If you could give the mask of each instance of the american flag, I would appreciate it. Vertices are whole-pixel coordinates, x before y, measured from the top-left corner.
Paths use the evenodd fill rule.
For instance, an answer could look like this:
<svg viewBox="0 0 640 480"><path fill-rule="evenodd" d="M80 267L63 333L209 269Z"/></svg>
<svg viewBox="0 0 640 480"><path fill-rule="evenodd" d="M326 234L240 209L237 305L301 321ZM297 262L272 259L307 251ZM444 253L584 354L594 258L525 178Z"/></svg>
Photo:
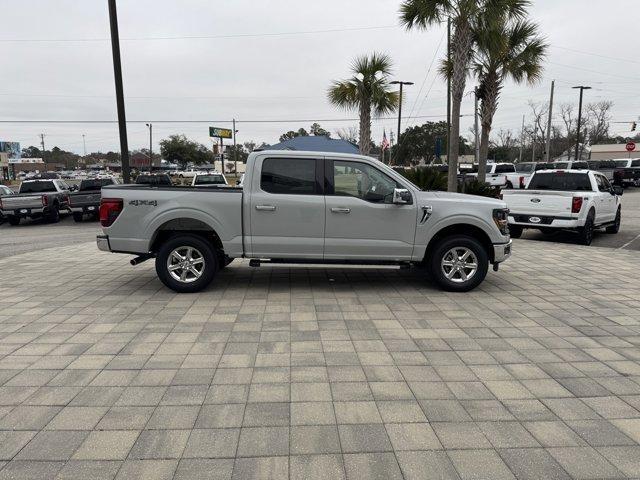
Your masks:
<svg viewBox="0 0 640 480"><path fill-rule="evenodd" d="M386 135L386 130L387 129L383 130L383 137L381 145L382 150L386 150L389 149L390 145Z"/></svg>

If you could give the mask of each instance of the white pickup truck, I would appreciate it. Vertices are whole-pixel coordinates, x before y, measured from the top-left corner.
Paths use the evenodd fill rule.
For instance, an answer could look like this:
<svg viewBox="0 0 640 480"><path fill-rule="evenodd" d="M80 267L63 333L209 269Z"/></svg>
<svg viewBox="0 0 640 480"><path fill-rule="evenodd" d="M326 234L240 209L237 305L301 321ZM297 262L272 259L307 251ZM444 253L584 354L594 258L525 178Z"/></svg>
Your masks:
<svg viewBox="0 0 640 480"><path fill-rule="evenodd" d="M543 170L535 172L525 190L503 190L502 195L509 209L509 227L512 238L519 238L525 228L536 228L545 233L560 229L577 231L582 244L591 245L595 229L604 227L608 233L618 233L621 220L621 196L623 192L622 187L612 186L603 174L587 170Z"/></svg>
<svg viewBox="0 0 640 480"><path fill-rule="evenodd" d="M511 255L511 242L507 228L507 211L505 203L496 199L451 193L422 191L394 170L370 157L330 153L289 151L259 151L249 155L243 187L216 187L123 185L103 187L100 217L104 233L96 239L100 250L137 255L132 264L155 258L156 272L163 283L177 292L195 292L207 287L218 271L236 258L249 258L253 267L265 262L277 263L326 264L423 265L438 285L449 291L468 291L479 285L486 276L490 263L496 268Z"/></svg>
<svg viewBox="0 0 640 480"><path fill-rule="evenodd" d="M514 185L510 183L507 175L516 173L516 169L513 163L496 163L492 162L486 164L486 183L493 187L514 188ZM465 175L467 176L472 177L477 177L478 173L478 165L474 163L472 172Z"/></svg>

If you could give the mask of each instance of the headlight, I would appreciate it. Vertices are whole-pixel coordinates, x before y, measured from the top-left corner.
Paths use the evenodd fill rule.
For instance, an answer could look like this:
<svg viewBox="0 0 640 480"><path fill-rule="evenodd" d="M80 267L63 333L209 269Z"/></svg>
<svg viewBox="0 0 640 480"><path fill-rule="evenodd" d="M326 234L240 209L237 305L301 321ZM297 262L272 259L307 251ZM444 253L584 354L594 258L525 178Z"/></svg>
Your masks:
<svg viewBox="0 0 640 480"><path fill-rule="evenodd" d="M496 225L500 232L504 235L508 235L509 232L508 227L508 217L509 209L493 209L493 219Z"/></svg>

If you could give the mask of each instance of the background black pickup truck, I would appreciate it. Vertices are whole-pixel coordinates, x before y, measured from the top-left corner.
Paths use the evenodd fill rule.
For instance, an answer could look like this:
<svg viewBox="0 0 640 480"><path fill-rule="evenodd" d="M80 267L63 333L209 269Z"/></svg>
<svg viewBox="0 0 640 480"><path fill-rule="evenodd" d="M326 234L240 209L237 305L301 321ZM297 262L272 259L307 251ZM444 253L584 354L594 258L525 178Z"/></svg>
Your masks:
<svg viewBox="0 0 640 480"><path fill-rule="evenodd" d="M101 190L103 186L118 184L116 180L112 178L105 178L103 179L92 179L82 180L78 191L69 195L69 202L71 210L73 214L74 221L79 222L83 220L85 215L89 215L94 219L98 218L101 196Z"/></svg>
<svg viewBox="0 0 640 480"><path fill-rule="evenodd" d="M614 170L613 180L616 185L624 186L631 185L640 185L640 159L629 159L627 160L615 160L616 166Z"/></svg>

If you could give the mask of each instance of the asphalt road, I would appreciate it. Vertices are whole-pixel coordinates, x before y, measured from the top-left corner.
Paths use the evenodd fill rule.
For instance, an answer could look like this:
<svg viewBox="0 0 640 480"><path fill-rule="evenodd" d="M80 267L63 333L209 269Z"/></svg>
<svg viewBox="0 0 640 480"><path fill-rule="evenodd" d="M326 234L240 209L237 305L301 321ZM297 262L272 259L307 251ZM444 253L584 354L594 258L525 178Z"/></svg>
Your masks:
<svg viewBox="0 0 640 480"><path fill-rule="evenodd" d="M0 225L0 258L8 257L12 255L54 247L60 247L69 245L95 241L95 236L100 233L99 223L95 221L86 221L79 224L74 222L70 215L64 215L59 224L48 224L41 220L33 221L27 221L23 220L19 226L13 227L7 223ZM623 217L621 231L616 235L607 234L602 231L597 233L593 242L594 246L618 249L626 249L640 251L640 188L626 189L623 198ZM572 244L577 242L575 234L568 232L561 232L551 235L544 235L536 230L526 230L522 238L535 241Z"/></svg>
<svg viewBox="0 0 640 480"><path fill-rule="evenodd" d="M0 258L8 257L17 254L45 249L46 248L67 246L91 241L95 241L95 236L100 233L98 221L87 221L80 223L75 223L70 215L63 215L60 222L56 224L50 224L40 220L32 221L24 220L17 226L11 226L7 223L0 225Z"/></svg>

